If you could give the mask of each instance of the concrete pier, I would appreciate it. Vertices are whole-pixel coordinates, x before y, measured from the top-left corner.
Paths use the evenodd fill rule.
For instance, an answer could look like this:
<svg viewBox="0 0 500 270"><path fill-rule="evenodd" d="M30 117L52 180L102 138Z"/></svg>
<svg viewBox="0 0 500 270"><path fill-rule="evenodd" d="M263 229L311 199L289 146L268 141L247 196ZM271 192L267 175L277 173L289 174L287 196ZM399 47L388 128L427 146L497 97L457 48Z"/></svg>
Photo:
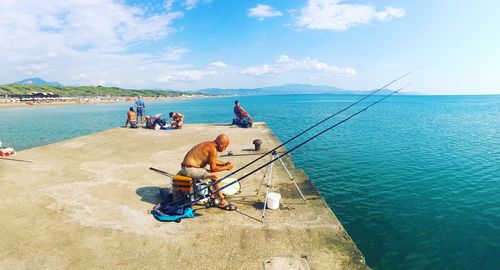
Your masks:
<svg viewBox="0 0 500 270"><path fill-rule="evenodd" d="M303 171L294 169L292 160L284 160L309 202L305 203L280 163L275 163L273 176L274 190L281 193L284 205L278 210L267 210L264 222L260 222L265 186L258 197L256 193L266 169L261 170L242 181L242 192L228 200L238 207L238 213L212 208L194 207L198 216L178 223L157 222L149 212L159 201L159 189L171 186L170 179L148 169L152 167L176 174L185 154L194 144L213 139L221 132L229 136L231 142L228 148L235 154L254 153L252 141L260 138L263 142L261 152L266 152L280 143L264 123L256 123L253 128L243 129L223 124L186 125L184 129L171 131L118 128L49 145L21 151L11 160L0 159L0 269L309 269L367 269L364 258L347 233ZM246 155L218 158L231 161L237 170L258 156ZM241 176L271 159L267 157L234 176Z"/></svg>

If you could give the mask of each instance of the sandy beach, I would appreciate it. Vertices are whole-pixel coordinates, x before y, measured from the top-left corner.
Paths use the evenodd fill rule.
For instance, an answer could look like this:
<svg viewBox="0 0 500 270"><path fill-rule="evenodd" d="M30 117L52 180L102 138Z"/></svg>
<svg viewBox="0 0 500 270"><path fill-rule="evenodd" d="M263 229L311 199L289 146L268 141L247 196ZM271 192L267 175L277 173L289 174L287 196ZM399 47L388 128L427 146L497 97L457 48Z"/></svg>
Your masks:
<svg viewBox="0 0 500 270"><path fill-rule="evenodd" d="M50 100L42 100L30 101L26 102L17 100L18 101L14 101L5 99L0 99L0 109L4 108L23 107L29 107L52 106L73 105L96 104L121 103L126 103L133 102L137 99L129 97L100 97L78 98L66 97ZM143 97L144 100L148 102L160 101L177 100L190 99L209 98L214 96L200 95L180 95L182 96L162 97Z"/></svg>

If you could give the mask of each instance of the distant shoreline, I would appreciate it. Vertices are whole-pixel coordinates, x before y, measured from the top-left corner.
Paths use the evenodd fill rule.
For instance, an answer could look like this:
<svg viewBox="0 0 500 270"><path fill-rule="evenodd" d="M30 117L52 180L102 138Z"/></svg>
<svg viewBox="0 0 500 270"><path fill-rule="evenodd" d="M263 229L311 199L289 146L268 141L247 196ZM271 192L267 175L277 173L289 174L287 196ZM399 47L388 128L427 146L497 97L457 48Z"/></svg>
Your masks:
<svg viewBox="0 0 500 270"><path fill-rule="evenodd" d="M124 97L112 97L108 98L92 97L87 98L68 98L56 100L42 100L25 102L23 101L9 102L5 102L5 100L0 99L0 109L9 108L29 107L30 108L53 106L75 105L96 104L105 104L120 103L135 102L136 98ZM181 100L203 98L211 98L217 96L201 95L184 95L182 96L160 97L142 97L146 101L160 101L177 100Z"/></svg>

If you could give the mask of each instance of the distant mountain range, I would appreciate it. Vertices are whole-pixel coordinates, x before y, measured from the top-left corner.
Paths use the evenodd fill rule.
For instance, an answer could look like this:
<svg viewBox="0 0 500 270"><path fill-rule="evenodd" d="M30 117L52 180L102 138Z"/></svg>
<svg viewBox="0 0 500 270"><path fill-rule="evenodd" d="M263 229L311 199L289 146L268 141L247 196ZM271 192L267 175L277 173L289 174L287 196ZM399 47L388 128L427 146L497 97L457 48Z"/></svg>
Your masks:
<svg viewBox="0 0 500 270"><path fill-rule="evenodd" d="M48 82L40 78L36 77L32 78L30 78L15 82L12 84L30 85L40 85L57 86L62 86L64 85L58 82Z"/></svg>
<svg viewBox="0 0 500 270"><path fill-rule="evenodd" d="M367 95L375 90L348 90L336 87L304 84L286 84L284 85L267 87L257 88L244 88L232 89L208 88L195 91L202 94L217 95L273 95L296 94L350 94ZM13 83L14 84L41 86L63 86L63 84L56 82L48 82L38 77L34 77ZM385 95L390 93L394 90L388 89L384 89L376 93L378 95ZM402 95L422 95L421 93L413 92L401 92Z"/></svg>
<svg viewBox="0 0 500 270"><path fill-rule="evenodd" d="M370 90L348 90L331 86L322 86L303 84L284 84L286 85L268 87L245 89L247 88L233 89L209 88L197 90L199 92L205 94L215 94L219 95L223 94L228 95L271 95L294 94L354 94L365 95L374 91L376 89ZM386 95L395 90L383 89L376 93L379 95ZM403 92L400 94L409 95L421 95L421 93L411 92Z"/></svg>

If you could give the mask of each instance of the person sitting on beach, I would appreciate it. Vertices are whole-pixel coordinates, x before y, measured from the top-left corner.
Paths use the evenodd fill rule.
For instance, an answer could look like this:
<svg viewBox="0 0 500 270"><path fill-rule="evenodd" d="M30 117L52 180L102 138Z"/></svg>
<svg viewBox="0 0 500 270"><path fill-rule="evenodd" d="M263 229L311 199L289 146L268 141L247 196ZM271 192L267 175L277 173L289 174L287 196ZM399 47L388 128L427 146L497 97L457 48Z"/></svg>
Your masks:
<svg viewBox="0 0 500 270"><path fill-rule="evenodd" d="M127 121L126 119L125 127L127 127L129 123L130 125L130 127L133 128L137 128L136 121L136 114L133 107L130 107L130 109L127 113Z"/></svg>
<svg viewBox="0 0 500 270"><path fill-rule="evenodd" d="M169 115L170 119L171 117L173 121L170 124L173 129L178 129L182 128L183 124L184 115L178 112L170 112Z"/></svg>
<svg viewBox="0 0 500 270"><path fill-rule="evenodd" d="M143 120L145 108L146 107L142 98L142 96L139 96L135 103L135 105L137 112L137 118L136 122L139 123L140 121L141 125Z"/></svg>
<svg viewBox="0 0 500 270"><path fill-rule="evenodd" d="M235 100L235 105L233 110L235 114L236 118L232 120L234 125L235 124L241 127L245 128L250 127L252 126L254 121L253 120L243 108L240 104L238 100Z"/></svg>
<svg viewBox="0 0 500 270"><path fill-rule="evenodd" d="M194 179L202 179L209 178L211 182L215 182L221 178L220 171L230 170L234 167L231 162L225 162L217 160L217 152L222 152L229 146L229 139L225 134L221 134L213 141L208 141L197 144L186 154L181 165L181 174ZM224 210L232 211L236 210L236 206L233 205L226 201L224 195L219 190L214 197L216 207L220 208ZM220 189L221 183L213 185L215 189ZM204 168L209 165L210 170Z"/></svg>

